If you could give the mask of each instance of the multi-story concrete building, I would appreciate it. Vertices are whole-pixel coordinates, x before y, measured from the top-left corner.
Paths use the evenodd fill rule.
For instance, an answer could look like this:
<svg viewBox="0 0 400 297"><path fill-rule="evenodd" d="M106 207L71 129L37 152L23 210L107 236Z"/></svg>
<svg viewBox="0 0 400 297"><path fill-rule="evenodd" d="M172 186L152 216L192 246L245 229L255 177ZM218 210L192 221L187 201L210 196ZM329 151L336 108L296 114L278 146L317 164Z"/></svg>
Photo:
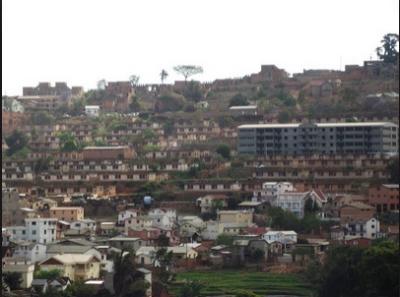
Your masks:
<svg viewBox="0 0 400 297"><path fill-rule="evenodd" d="M398 153L398 125L388 122L354 122L352 123L316 123L302 124L298 123L282 124L266 124L242 125L238 127L238 152L241 154L249 154L265 156L284 155L301 155L324 154L350 154L357 153L364 154L383 153L394 154Z"/></svg>
<svg viewBox="0 0 400 297"><path fill-rule="evenodd" d="M368 203L375 207L377 212L383 212L399 210L399 205L400 201L399 194L399 184L383 184L376 186L370 186L368 193Z"/></svg>
<svg viewBox="0 0 400 297"><path fill-rule="evenodd" d="M288 182L266 182L262 184L262 189L258 190L259 191L254 191L253 195L257 201L262 201L271 202L275 200L280 194L285 192L294 191L294 188L292 183Z"/></svg>
<svg viewBox="0 0 400 297"><path fill-rule="evenodd" d="M23 220L24 218L19 200L19 194L15 188L2 188L2 226L20 225L23 224Z"/></svg>
<svg viewBox="0 0 400 297"><path fill-rule="evenodd" d="M56 241L56 228L57 219L47 218L25 218L25 226L14 226L5 228L11 233L11 239L16 240L25 240L36 243L47 244Z"/></svg>
<svg viewBox="0 0 400 297"><path fill-rule="evenodd" d="M217 220L219 223L226 224L234 224L246 226L251 226L253 223L253 212L249 210L224 210L222 211L218 210L217 213Z"/></svg>
<svg viewBox="0 0 400 297"><path fill-rule="evenodd" d="M76 221L80 221L84 219L84 211L83 207L54 207L50 208L50 217L53 218L57 218L55 219L71 222Z"/></svg>

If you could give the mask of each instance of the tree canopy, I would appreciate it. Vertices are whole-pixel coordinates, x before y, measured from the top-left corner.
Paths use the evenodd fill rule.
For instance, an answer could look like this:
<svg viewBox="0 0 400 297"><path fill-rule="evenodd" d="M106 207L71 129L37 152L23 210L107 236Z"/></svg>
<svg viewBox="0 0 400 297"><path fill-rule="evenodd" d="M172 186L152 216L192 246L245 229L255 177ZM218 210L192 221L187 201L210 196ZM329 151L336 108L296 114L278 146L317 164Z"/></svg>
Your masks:
<svg viewBox="0 0 400 297"><path fill-rule="evenodd" d="M8 147L7 153L8 157L23 149L27 146L28 142L28 140L27 136L23 133L17 130L14 130L11 135L10 135L4 139Z"/></svg>
<svg viewBox="0 0 400 297"><path fill-rule="evenodd" d="M379 58L380 59L387 63L392 63L394 64L398 62L399 51L398 50L399 35L394 33L389 33L385 35L381 41L382 45L376 49L377 54Z"/></svg>
<svg viewBox="0 0 400 297"><path fill-rule="evenodd" d="M245 106L249 105L249 103L247 99L247 97L240 93L234 95L230 100L229 106Z"/></svg>
<svg viewBox="0 0 400 297"><path fill-rule="evenodd" d="M184 78L186 82L188 78L194 75L199 74L203 72L203 68L201 66L189 65L177 65L179 66L175 66L174 69L176 72L180 74L184 77Z"/></svg>
<svg viewBox="0 0 400 297"><path fill-rule="evenodd" d="M224 159L229 160L231 156L231 151L229 146L225 144L222 144L217 147L216 152L224 158Z"/></svg>
<svg viewBox="0 0 400 297"><path fill-rule="evenodd" d="M367 248L339 246L341 247L334 247L327 252L327 257L323 266L313 262L308 268L306 275L309 281L316 285L318 296L329 297L334 297L338 296L347 297L397 296L398 296L399 288L400 257L398 244L390 241L381 241Z"/></svg>

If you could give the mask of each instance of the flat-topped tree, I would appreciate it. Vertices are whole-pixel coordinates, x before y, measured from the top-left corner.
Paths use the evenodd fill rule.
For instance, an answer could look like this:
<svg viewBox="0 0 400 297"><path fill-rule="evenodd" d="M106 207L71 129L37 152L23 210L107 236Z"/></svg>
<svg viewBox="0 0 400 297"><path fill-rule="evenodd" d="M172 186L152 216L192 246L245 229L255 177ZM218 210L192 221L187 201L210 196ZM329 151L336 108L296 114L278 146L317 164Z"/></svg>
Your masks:
<svg viewBox="0 0 400 297"><path fill-rule="evenodd" d="M174 67L174 70L178 73L184 76L185 82L186 82L188 78L194 75L201 73L203 73L203 69L201 66L189 65L179 65Z"/></svg>

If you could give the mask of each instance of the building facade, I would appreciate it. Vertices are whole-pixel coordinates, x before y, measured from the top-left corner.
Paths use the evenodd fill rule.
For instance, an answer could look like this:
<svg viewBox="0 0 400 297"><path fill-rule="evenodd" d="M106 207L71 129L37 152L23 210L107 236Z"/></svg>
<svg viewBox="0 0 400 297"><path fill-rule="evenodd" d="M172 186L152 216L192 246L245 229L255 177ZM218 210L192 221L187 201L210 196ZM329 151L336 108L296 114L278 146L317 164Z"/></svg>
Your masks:
<svg viewBox="0 0 400 297"><path fill-rule="evenodd" d="M351 123L326 123L302 124L298 123L288 124L268 124L242 125L238 127L238 153L264 156L285 155L339 154L351 154L355 153L366 154L383 153L394 154L398 153L398 125L388 122L355 122Z"/></svg>
<svg viewBox="0 0 400 297"><path fill-rule="evenodd" d="M368 191L368 203L376 208L376 212L385 212L399 210L399 205L400 201L399 194L399 184L383 184L376 186L371 186Z"/></svg>

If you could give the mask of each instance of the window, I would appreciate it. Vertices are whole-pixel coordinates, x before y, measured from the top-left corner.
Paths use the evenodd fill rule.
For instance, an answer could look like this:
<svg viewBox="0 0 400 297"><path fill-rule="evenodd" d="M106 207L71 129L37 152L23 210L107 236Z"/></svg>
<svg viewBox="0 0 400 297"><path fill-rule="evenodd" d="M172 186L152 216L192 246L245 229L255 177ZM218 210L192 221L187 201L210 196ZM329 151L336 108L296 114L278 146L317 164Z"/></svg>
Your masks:
<svg viewBox="0 0 400 297"><path fill-rule="evenodd" d="M36 230L32 230L32 235L36 235Z"/></svg>
<svg viewBox="0 0 400 297"><path fill-rule="evenodd" d="M30 224L35 225L36 225L36 222L34 221Z"/></svg>

